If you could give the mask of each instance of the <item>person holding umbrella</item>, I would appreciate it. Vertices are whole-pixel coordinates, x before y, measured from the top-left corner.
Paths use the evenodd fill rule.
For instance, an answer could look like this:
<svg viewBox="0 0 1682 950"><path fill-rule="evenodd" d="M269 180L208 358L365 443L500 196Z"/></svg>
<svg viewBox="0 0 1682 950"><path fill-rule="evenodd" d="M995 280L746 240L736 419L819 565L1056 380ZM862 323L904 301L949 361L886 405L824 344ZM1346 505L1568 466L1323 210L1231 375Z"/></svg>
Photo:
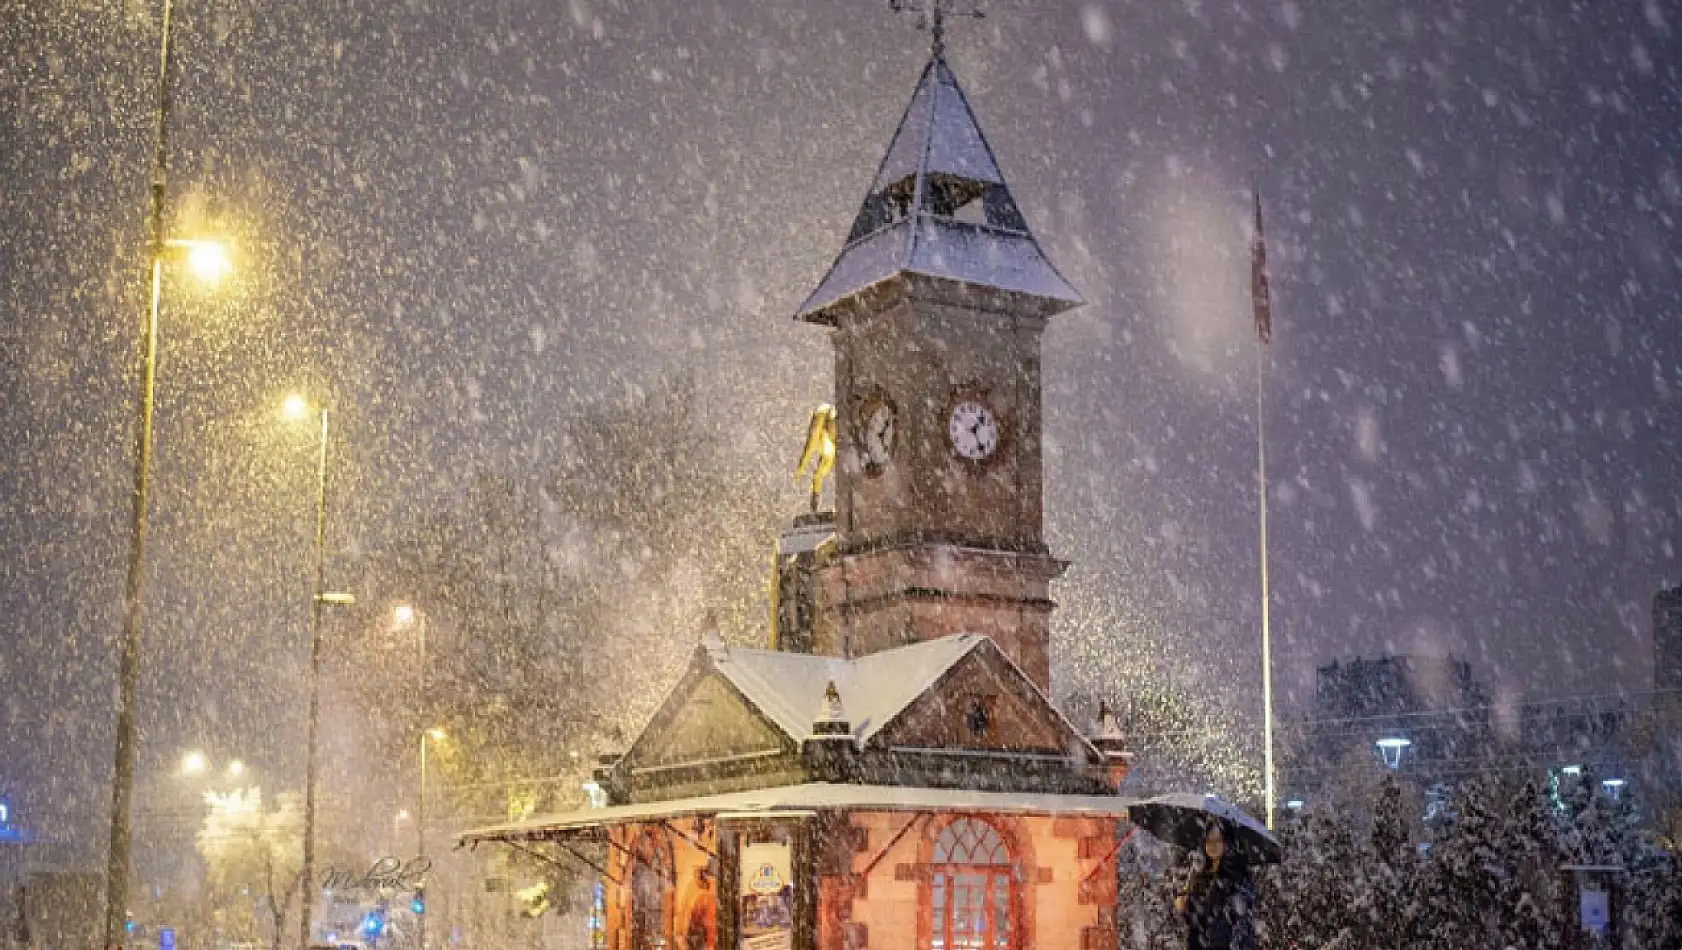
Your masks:
<svg viewBox="0 0 1682 950"><path fill-rule="evenodd" d="M1255 950L1256 938L1253 917L1255 898L1255 884L1247 861L1241 854L1229 853L1227 833L1221 820L1209 821L1203 840L1201 865L1191 876L1185 889L1175 900L1175 910L1188 925L1188 950Z"/></svg>
<svg viewBox="0 0 1682 950"><path fill-rule="evenodd" d="M1251 867L1281 862L1284 852L1266 827L1237 807L1209 794L1171 793L1129 805L1129 819L1139 828L1169 844L1202 852L1200 865L1175 903L1175 909L1189 927L1188 950L1256 950L1254 911L1256 890Z"/></svg>

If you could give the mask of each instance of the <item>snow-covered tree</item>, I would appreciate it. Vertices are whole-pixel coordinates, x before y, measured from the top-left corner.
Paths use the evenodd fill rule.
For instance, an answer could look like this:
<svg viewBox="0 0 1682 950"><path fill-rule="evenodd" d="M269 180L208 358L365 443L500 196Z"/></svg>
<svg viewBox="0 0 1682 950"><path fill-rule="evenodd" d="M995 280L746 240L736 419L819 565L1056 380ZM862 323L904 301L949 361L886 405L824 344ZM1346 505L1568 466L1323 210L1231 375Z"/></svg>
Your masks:
<svg viewBox="0 0 1682 950"><path fill-rule="evenodd" d="M205 794L209 810L197 837L197 848L207 867L207 878L220 928L225 935L267 933L272 950L279 950L290 931L286 925L299 896L301 878L303 817L296 794L282 793L266 806L260 789L248 788L221 794L213 792Z"/></svg>
<svg viewBox="0 0 1682 950"><path fill-rule="evenodd" d="M1126 950L1179 950L1184 947L1186 939L1183 926L1173 911L1173 901L1180 875L1152 866L1151 862L1138 859L1129 853L1118 857L1119 899L1116 917L1120 947Z"/></svg>
<svg viewBox="0 0 1682 950"><path fill-rule="evenodd" d="M1682 853L1655 849L1647 853L1630 872L1624 920L1634 946L1646 949L1682 947Z"/></svg>
<svg viewBox="0 0 1682 950"><path fill-rule="evenodd" d="M1402 946L1411 927L1413 881L1417 870L1416 852L1405 811L1403 789L1393 774L1387 774L1380 786L1373 806L1369 843L1371 858L1367 873L1372 920L1369 938L1373 948L1394 948Z"/></svg>

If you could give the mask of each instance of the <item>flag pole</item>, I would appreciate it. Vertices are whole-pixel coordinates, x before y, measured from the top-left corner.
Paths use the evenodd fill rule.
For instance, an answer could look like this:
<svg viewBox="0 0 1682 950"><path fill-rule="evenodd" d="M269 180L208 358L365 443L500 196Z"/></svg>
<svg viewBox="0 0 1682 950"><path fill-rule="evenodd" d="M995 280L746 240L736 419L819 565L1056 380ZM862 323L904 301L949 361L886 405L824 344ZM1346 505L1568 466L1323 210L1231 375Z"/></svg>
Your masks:
<svg viewBox="0 0 1682 950"><path fill-rule="evenodd" d="M1269 830L1274 829L1276 798L1274 754L1273 703L1271 669L1270 592L1268 558L1267 487L1265 440L1264 388L1265 344L1259 339L1255 343L1256 359L1256 419L1257 423L1259 536L1260 560L1262 677L1264 697L1264 755L1266 823Z"/></svg>
<svg viewBox="0 0 1682 950"><path fill-rule="evenodd" d="M1275 827L1276 801L1276 777L1274 757L1274 711L1271 668L1270 593L1268 557L1267 491L1264 387L1266 352L1272 336L1270 290L1268 286L1259 185L1253 188L1255 210L1252 264L1252 302L1257 334L1255 345L1256 372L1257 489L1258 495L1262 673L1264 712L1264 773L1266 826L1271 830Z"/></svg>

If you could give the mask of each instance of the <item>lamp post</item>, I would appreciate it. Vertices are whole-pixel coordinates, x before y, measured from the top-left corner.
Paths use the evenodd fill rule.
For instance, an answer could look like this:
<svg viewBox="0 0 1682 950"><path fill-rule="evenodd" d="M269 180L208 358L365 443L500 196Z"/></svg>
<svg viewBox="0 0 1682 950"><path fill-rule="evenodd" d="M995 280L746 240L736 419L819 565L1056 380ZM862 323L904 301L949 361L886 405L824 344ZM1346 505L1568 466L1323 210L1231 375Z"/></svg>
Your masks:
<svg viewBox="0 0 1682 950"><path fill-rule="evenodd" d="M419 772L418 803L416 815L417 841L417 859L421 860L426 858L426 795L427 753L429 741L434 743L442 741L446 738L446 734L441 728L430 728L422 732L419 742ZM426 917L423 912L417 918L417 950L426 950Z"/></svg>
<svg viewBox="0 0 1682 950"><path fill-rule="evenodd" d="M185 251L195 272L210 280L227 270L227 254L214 242L169 240L165 228L169 115L172 99L172 0L163 0L154 134L147 221L147 251L150 280L149 306L142 327L140 354L141 369L136 428L129 553L125 589L125 624L120 647L112 802L106 876L104 944L113 950L122 946L126 938L128 884L132 849L132 807L136 746L139 665L143 627L143 609L157 359L164 262L175 251Z"/></svg>
<svg viewBox="0 0 1682 950"><path fill-rule="evenodd" d="M317 464L316 516L310 626L310 691L308 707L306 782L303 848L301 870L300 950L308 950L311 943L312 912L315 892L314 868L316 800L323 610L328 605L347 605L355 602L350 594L325 591L325 549L327 518L329 411L323 406L319 411L319 442ZM293 395L286 399L283 411L291 419L307 419L314 410L303 396Z"/></svg>

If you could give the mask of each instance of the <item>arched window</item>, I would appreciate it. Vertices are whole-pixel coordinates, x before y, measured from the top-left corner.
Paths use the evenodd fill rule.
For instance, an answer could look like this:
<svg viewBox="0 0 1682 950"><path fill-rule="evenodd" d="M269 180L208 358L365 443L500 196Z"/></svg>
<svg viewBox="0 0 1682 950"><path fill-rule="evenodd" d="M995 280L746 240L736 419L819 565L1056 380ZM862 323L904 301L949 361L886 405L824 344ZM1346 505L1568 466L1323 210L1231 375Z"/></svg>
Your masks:
<svg viewBox="0 0 1682 950"><path fill-rule="evenodd" d="M935 842L931 872L932 950L1007 950L1013 946L1015 887L1014 863L1005 839L991 824L977 818L959 818L943 828Z"/></svg>

